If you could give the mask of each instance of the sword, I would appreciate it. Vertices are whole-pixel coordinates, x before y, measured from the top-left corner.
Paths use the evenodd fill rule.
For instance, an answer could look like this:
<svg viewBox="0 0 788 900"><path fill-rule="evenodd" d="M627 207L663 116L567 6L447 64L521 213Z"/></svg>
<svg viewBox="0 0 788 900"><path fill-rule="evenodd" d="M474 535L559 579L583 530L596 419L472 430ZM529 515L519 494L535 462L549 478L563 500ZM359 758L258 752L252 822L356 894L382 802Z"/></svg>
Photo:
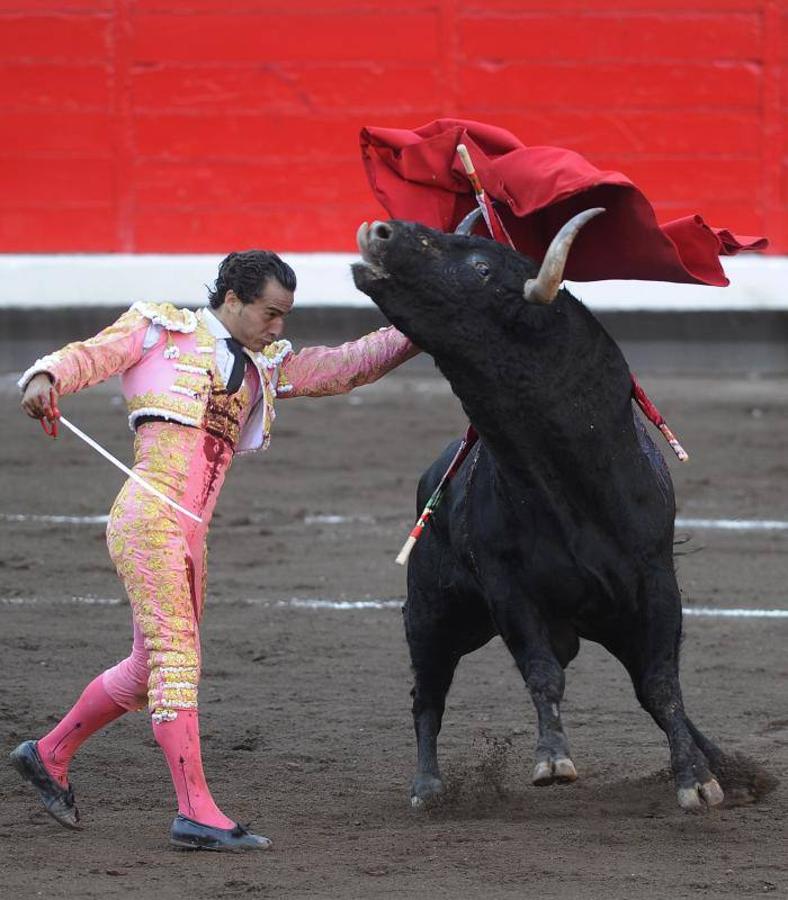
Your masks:
<svg viewBox="0 0 788 900"><path fill-rule="evenodd" d="M175 509L198 523L202 523L202 519L192 512L186 509L143 479L65 417L58 410L56 404L52 401L51 406L52 414L46 416L53 430L48 430L42 418L42 427L52 437L57 437L57 423L60 422L81 439L143 488Z"/></svg>

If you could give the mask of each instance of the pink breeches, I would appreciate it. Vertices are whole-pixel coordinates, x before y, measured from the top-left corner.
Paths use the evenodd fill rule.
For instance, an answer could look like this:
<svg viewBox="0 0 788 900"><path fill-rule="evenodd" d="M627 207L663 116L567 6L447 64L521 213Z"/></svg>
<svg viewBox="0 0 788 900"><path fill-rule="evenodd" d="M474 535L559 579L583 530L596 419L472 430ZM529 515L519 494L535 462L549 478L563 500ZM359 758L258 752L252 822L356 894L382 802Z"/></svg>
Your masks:
<svg viewBox="0 0 788 900"><path fill-rule="evenodd" d="M205 595L206 534L215 503L233 454L230 444L199 429L162 422L150 422L140 427L135 440L135 471L149 483L204 520L199 524L173 509L131 480L125 483L111 510L107 531L108 549L130 600L134 622L134 644L130 656L105 673L104 686L114 701L128 709L142 708L146 694L148 706L156 722L174 718L178 710L197 708L197 690L200 674L199 626Z"/></svg>
<svg viewBox="0 0 788 900"><path fill-rule="evenodd" d="M130 655L103 673L103 686L113 700L128 711L138 711L147 705L149 675L148 652L145 647L143 634L135 622L133 629L133 645Z"/></svg>

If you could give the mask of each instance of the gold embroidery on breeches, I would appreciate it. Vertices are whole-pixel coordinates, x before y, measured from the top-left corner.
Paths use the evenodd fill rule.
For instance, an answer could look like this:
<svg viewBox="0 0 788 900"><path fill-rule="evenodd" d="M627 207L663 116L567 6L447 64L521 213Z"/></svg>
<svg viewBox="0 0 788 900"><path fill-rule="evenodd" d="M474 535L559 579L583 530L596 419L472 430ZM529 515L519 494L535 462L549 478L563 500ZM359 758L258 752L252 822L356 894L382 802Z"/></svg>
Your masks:
<svg viewBox="0 0 788 900"><path fill-rule="evenodd" d="M196 708L200 668L199 624L204 606L206 575L206 542L208 523L232 455L230 445L200 430L157 421L141 426L135 440L135 471L155 487L204 518L201 525L185 518L132 481L125 483L112 508L107 529L108 549L131 602L134 618L143 635L148 658L148 707L157 721L175 717L177 710Z"/></svg>

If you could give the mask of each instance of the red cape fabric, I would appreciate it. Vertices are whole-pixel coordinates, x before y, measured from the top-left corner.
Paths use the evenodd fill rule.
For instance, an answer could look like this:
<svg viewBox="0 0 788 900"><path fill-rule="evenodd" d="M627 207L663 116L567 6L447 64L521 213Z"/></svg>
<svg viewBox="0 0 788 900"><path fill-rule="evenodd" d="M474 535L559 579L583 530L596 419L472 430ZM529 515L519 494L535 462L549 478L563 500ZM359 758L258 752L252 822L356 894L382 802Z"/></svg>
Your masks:
<svg viewBox="0 0 788 900"><path fill-rule="evenodd" d="M487 194L504 205L498 211L519 252L541 261L554 234L573 214L598 205L608 210L582 229L573 246L564 275L570 280L641 279L726 286L728 282L718 258L745 250L763 250L767 245L766 238L734 235L728 230L709 227L698 214L659 224L650 202L628 178L619 172L598 170L579 154L562 148L543 146L527 147L505 129L469 120L438 119L413 131L370 127L362 129L360 140L363 160L372 189L391 217L419 222L444 231L452 231L476 201L456 150L458 143L465 143Z"/></svg>

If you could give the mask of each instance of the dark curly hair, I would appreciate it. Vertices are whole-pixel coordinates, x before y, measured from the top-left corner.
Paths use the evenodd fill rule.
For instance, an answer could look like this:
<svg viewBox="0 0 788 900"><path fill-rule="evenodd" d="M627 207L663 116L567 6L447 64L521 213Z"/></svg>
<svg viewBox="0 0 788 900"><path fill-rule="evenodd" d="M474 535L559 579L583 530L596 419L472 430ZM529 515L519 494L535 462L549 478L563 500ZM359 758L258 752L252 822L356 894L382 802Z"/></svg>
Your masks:
<svg viewBox="0 0 788 900"><path fill-rule="evenodd" d="M262 291L270 278L274 278L287 290L293 292L296 288L296 277L293 269L277 255L270 251L254 249L230 253L220 264L216 281L213 289L209 289L208 299L211 307L215 309L222 305L227 291L232 290L244 304L251 303Z"/></svg>

